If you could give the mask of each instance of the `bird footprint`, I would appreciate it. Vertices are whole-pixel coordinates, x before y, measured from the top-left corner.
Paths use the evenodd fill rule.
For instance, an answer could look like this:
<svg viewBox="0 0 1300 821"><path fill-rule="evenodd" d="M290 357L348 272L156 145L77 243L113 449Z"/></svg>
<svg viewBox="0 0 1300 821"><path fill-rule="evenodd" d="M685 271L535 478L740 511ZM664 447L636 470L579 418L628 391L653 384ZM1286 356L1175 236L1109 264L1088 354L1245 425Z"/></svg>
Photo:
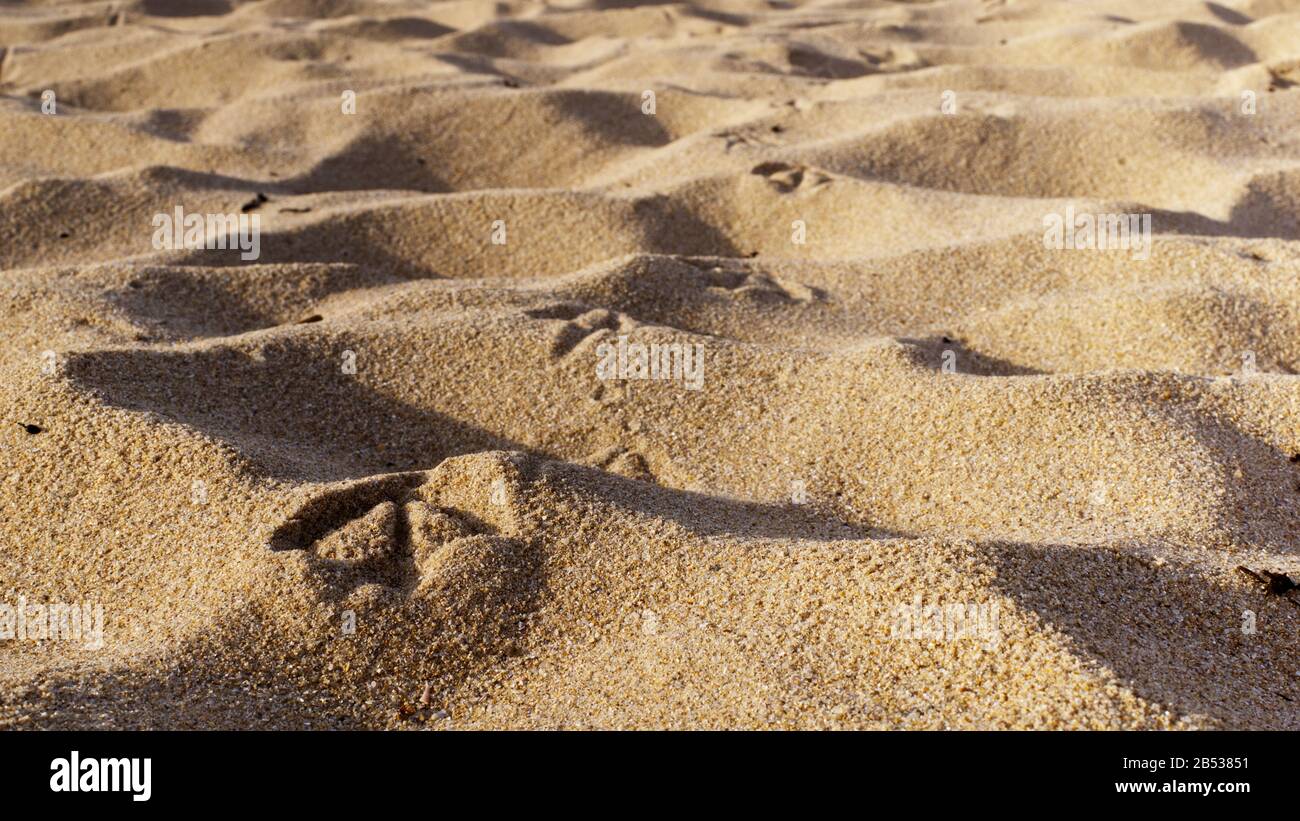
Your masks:
<svg viewBox="0 0 1300 821"><path fill-rule="evenodd" d="M511 510L521 477L516 465L519 455L491 453L449 459L433 471L394 474L365 479L318 493L272 533L269 544L274 551L302 551L312 569L343 597L362 587L378 586L402 597L442 596L465 606L509 584L532 565L530 549L517 537L518 523L511 519ZM445 494L459 505L440 499Z"/></svg>

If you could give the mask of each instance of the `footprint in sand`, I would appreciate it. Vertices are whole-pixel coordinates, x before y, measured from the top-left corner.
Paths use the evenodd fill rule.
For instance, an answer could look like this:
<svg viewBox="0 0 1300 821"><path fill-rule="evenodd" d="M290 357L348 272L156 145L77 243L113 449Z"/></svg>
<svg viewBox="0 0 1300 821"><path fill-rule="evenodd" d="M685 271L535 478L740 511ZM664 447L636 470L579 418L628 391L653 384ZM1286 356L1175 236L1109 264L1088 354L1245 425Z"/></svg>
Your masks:
<svg viewBox="0 0 1300 821"><path fill-rule="evenodd" d="M473 511L441 505L438 470L371 478L318 493L272 533L269 546L274 551L302 551L312 569L343 597L362 589L377 589L402 598L445 598L458 609L482 604L484 599L511 586L531 565L530 552L520 540L500 534L517 528L509 520L510 497L504 475L482 485L476 495L484 497ZM467 493L462 480L451 494L462 497ZM497 523L489 520L497 508L501 510Z"/></svg>
<svg viewBox="0 0 1300 821"><path fill-rule="evenodd" d="M535 319L566 320L562 325L557 326L550 352L552 359L558 360L591 347L609 331L617 333L628 333L639 325L628 316L604 308L590 309L585 306L563 304L527 311L528 316Z"/></svg>
<svg viewBox="0 0 1300 821"><path fill-rule="evenodd" d="M803 166L774 161L761 163L751 169L751 173L765 177L770 185L783 194L797 190L808 190L829 183L831 178L820 171Z"/></svg>
<svg viewBox="0 0 1300 821"><path fill-rule="evenodd" d="M757 299L775 299L786 302L805 302L826 301L826 291L792 280L774 276L764 272L745 269L730 269L704 261L685 260L702 272L706 288L729 292L732 296Z"/></svg>

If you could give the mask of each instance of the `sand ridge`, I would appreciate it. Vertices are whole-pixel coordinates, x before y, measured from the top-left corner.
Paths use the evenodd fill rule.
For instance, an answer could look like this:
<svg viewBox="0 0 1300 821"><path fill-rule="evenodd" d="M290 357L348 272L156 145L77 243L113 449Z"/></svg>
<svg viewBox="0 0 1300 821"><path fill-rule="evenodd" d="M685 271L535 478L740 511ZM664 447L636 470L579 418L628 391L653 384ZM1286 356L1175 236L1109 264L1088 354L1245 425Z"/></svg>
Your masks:
<svg viewBox="0 0 1300 821"><path fill-rule="evenodd" d="M1253 584L1237 566L1300 575L1295 533L1300 525L1300 2L941 0L926 3L717 0L684 3L362 0L28 2L0 9L0 409L0 604L92 602L104 609L104 642L5 639L0 611L0 726L26 728L1300 728L1300 607ZM261 252L154 246L152 217L184 212L258 216ZM1047 248L1044 215L1148 214L1154 232L1145 251ZM601 378L596 366L606 345L702 350L702 380Z"/></svg>

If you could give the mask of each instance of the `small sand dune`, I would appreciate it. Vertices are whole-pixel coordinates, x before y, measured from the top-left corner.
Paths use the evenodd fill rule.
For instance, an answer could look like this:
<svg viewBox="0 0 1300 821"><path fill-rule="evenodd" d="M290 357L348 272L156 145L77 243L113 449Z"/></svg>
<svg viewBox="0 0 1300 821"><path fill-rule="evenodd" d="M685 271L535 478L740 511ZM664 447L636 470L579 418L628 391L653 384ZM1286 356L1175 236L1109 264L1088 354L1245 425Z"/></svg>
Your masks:
<svg viewBox="0 0 1300 821"><path fill-rule="evenodd" d="M1061 2L1051 0L580 2L364 0L23 0L0 9L0 578L0 728L1300 728L1300 599L1271 594L1240 570L1300 572L1300 0ZM102 611L102 635L39 636L28 628L56 602ZM157 222L178 212L231 218L196 244ZM256 250L237 241L255 223Z"/></svg>

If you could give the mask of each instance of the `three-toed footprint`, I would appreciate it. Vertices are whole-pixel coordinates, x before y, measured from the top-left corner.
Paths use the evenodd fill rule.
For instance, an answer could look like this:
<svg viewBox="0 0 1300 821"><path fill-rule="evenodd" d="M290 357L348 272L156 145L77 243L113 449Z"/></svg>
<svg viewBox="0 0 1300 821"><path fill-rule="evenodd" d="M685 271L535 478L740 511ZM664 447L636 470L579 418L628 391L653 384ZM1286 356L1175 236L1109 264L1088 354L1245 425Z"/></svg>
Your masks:
<svg viewBox="0 0 1300 821"><path fill-rule="evenodd" d="M549 320L563 320L562 324L556 324L550 355L557 360L571 355L575 355L595 346L597 340L604 339L608 332L626 333L636 328L638 323L629 316L602 308L591 308L571 303L563 303L525 312L531 318Z"/></svg>
<svg viewBox="0 0 1300 821"><path fill-rule="evenodd" d="M277 551L303 551L308 563L341 598L359 589L377 587L395 596L442 599L452 610L478 609L519 585L536 567L536 558L521 534L511 506L520 484L519 462L528 458L518 454L491 453L448 459L435 470L372 477L320 491L271 534L270 548Z"/></svg>

